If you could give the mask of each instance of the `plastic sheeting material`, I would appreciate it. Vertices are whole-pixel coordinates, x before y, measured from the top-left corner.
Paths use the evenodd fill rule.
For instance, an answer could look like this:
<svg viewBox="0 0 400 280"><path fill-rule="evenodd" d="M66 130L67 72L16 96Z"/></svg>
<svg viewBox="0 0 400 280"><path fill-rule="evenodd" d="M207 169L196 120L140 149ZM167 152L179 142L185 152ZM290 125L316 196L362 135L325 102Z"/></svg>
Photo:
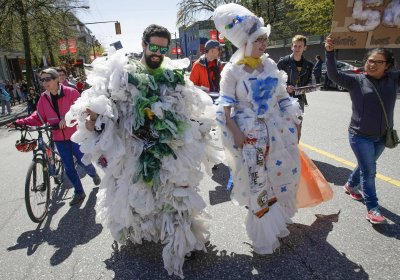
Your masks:
<svg viewBox="0 0 400 280"><path fill-rule="evenodd" d="M299 151L301 167L301 173L299 185L297 192L297 208L314 207L322 202L330 200L333 196L333 192L331 187L315 164L313 162L299 146Z"/></svg>

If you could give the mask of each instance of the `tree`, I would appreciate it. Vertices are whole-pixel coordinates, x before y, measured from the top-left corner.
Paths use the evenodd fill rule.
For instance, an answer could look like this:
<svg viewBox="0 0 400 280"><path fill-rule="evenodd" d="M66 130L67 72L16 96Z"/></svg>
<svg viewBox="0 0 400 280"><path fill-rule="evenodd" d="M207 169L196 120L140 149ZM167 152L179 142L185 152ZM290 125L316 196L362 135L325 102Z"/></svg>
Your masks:
<svg viewBox="0 0 400 280"><path fill-rule="evenodd" d="M334 0L285 0L293 7L290 9L288 9L287 17L289 25L294 26L298 26L300 30L309 34L318 35L325 35L330 32L333 14L334 6Z"/></svg>
<svg viewBox="0 0 400 280"><path fill-rule="evenodd" d="M43 41L49 46L53 46L51 41L54 37L58 39L61 33L60 30L50 33L51 27L60 27L65 26L65 21L59 20L59 25L54 25L56 19L61 15L75 8L79 8L82 1L78 0L67 1L65 0L3 0L0 4L0 26L3 26L0 30L0 38L3 47L12 48L17 48L22 45L25 53L26 77L28 85L32 86L33 65L32 52L41 49L35 44L43 45ZM38 42L31 40L37 38L41 36L34 36L42 33L42 41ZM39 55L36 52L34 56L37 63ZM51 59L54 64L55 60L54 57ZM34 47L31 46L34 42ZM50 23L48 25L44 23Z"/></svg>
<svg viewBox="0 0 400 280"><path fill-rule="evenodd" d="M240 0L182 0L178 2L177 23L178 26L185 25L189 25L197 21L198 21L198 16L202 14L210 17L216 8L217 7L222 4L233 3L240 3Z"/></svg>

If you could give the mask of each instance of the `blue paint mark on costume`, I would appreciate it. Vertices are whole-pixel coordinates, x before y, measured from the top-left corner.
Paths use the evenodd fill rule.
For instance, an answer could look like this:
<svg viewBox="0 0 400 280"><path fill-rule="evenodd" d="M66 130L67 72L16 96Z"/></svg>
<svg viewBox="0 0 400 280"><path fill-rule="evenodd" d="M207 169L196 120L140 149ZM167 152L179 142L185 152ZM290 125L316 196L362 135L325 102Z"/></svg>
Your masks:
<svg viewBox="0 0 400 280"><path fill-rule="evenodd" d="M293 128L289 128L289 130L293 135L295 133L295 129Z"/></svg>
<svg viewBox="0 0 400 280"><path fill-rule="evenodd" d="M279 167L282 163L282 161L278 160L276 162L277 167L278 165Z"/></svg>
<svg viewBox="0 0 400 280"><path fill-rule="evenodd" d="M249 91L247 86L244 80L243 83L247 93L249 93Z"/></svg>
<svg viewBox="0 0 400 280"><path fill-rule="evenodd" d="M216 121L222 125L226 125L227 124L223 121L217 118L216 117Z"/></svg>
<svg viewBox="0 0 400 280"><path fill-rule="evenodd" d="M223 95L223 96L220 97L220 101L219 101L221 105L233 105L238 103L239 102L235 99L231 97Z"/></svg>
<svg viewBox="0 0 400 280"><path fill-rule="evenodd" d="M278 79L277 78L267 77L266 79L262 80L250 80L251 82L252 94L252 98L256 106L256 113L257 115L261 115L266 113L268 109L268 101L272 96L275 91L276 88L278 83Z"/></svg>
<svg viewBox="0 0 400 280"><path fill-rule="evenodd" d="M225 24L225 29L232 29L235 25L239 24L248 18L250 17L248 15L242 16L237 15L232 21L232 22L226 25Z"/></svg>
<svg viewBox="0 0 400 280"><path fill-rule="evenodd" d="M298 168L294 168L292 171L293 176L294 175L298 172L297 169Z"/></svg>
<svg viewBox="0 0 400 280"><path fill-rule="evenodd" d="M286 186L282 186L284 187L281 187L281 192L286 192L287 191L287 187Z"/></svg>

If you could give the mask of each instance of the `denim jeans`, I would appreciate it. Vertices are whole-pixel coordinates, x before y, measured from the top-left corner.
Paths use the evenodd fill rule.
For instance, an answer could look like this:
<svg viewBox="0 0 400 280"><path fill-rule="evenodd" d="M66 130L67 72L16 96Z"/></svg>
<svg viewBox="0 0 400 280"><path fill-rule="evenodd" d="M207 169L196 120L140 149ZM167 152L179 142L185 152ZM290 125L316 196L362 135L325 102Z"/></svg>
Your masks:
<svg viewBox="0 0 400 280"><path fill-rule="evenodd" d="M5 112L5 107L7 107L7 113L9 113L10 115L11 111L10 101L2 100L1 99L2 109L2 113L4 116Z"/></svg>
<svg viewBox="0 0 400 280"><path fill-rule="evenodd" d="M60 155L62 161L64 165L65 171L67 176L73 185L75 194L80 194L84 193L84 191L77 171L74 164L74 160L73 156L75 156L78 164L83 167L87 174L92 178L96 176L96 170L92 164L88 165L84 165L81 160L83 155L78 144L68 140L66 141L56 141L55 143L58 151Z"/></svg>
<svg viewBox="0 0 400 280"><path fill-rule="evenodd" d="M376 175L376 164L377 160L382 153L385 147L384 144L384 137L366 137L349 133L349 139L350 145L357 159L358 165L353 171L348 180L348 184L352 187L357 187L359 184L363 193L365 203L368 211L373 208L378 206L378 199L376 193L375 179Z"/></svg>

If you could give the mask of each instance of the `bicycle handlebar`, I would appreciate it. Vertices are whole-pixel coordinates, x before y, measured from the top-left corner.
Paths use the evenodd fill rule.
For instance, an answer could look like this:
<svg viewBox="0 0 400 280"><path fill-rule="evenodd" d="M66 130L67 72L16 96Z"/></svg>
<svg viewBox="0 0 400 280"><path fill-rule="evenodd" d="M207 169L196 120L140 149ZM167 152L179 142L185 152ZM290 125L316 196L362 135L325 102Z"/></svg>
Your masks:
<svg viewBox="0 0 400 280"><path fill-rule="evenodd" d="M60 129L58 124L38 126L19 125L15 124L15 127L11 129L7 130L10 131L16 130L21 131L26 131L30 132L39 131L49 131L56 130Z"/></svg>

